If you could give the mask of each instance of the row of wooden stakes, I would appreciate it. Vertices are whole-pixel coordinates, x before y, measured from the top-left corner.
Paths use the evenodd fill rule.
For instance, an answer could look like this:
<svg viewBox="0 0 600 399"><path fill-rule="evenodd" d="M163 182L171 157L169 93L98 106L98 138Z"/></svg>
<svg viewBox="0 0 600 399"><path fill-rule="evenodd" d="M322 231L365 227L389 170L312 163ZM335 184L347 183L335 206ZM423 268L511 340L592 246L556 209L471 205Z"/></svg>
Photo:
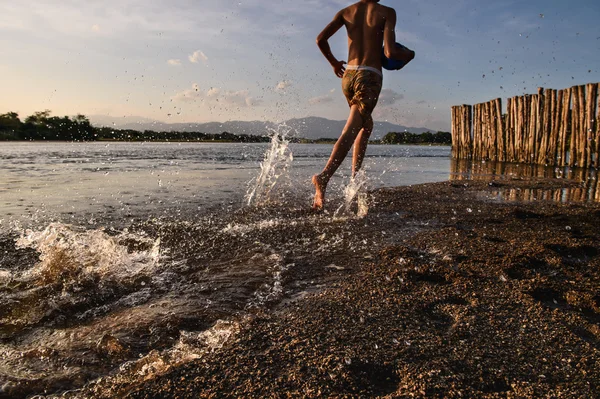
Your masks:
<svg viewBox="0 0 600 399"><path fill-rule="evenodd" d="M452 106L452 154L454 158L524 163L556 166L600 167L600 125L598 121L600 109L599 83L591 83L562 90L538 88L538 94L512 97L508 99L506 113L502 114L502 99L496 99L482 104Z"/></svg>

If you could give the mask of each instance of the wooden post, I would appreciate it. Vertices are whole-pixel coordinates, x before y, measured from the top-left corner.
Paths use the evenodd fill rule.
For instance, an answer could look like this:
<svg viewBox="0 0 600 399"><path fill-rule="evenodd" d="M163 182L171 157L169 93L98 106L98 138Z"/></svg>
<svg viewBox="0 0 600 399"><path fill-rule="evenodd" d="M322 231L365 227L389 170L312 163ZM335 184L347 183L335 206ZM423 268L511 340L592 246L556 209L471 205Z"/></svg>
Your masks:
<svg viewBox="0 0 600 399"><path fill-rule="evenodd" d="M525 100L525 96L518 96L517 99L518 108L517 119L517 140L516 144L517 152L517 161L520 163L524 162L524 136L525 138L524 129L524 116Z"/></svg>
<svg viewBox="0 0 600 399"><path fill-rule="evenodd" d="M488 121L490 134L489 139L490 156L490 160L497 161L498 153L497 155L496 136L497 136L495 119L496 121L495 109L493 101L488 101L489 117Z"/></svg>
<svg viewBox="0 0 600 399"><path fill-rule="evenodd" d="M458 130L460 134L460 152L457 156L461 159L465 159L465 106L461 105L459 109L459 114L458 112L459 118L459 128Z"/></svg>
<svg viewBox="0 0 600 399"><path fill-rule="evenodd" d="M472 153L473 145L473 108L470 104L467 107L467 123L468 153L468 157L471 158L473 157L473 151Z"/></svg>
<svg viewBox="0 0 600 399"><path fill-rule="evenodd" d="M480 135L480 140L479 159L484 161L487 157L486 137L487 135L485 116L485 103L479 103L479 113Z"/></svg>
<svg viewBox="0 0 600 399"><path fill-rule="evenodd" d="M600 114L600 84L597 91L598 97L598 102L596 115L595 119L596 123L595 147L596 159L596 163L595 165L596 169L600 170ZM598 193L600 196L600 184L598 184Z"/></svg>
<svg viewBox="0 0 600 399"><path fill-rule="evenodd" d="M495 156L493 145L493 126L492 119L493 121L492 108L489 101L485 103L486 111L486 121L485 119L487 133L486 138L487 159L490 161L494 160L494 154Z"/></svg>
<svg viewBox="0 0 600 399"><path fill-rule="evenodd" d="M463 152L461 158L466 159L470 158L469 157L469 142L467 138L468 130L469 132L469 127L467 126L469 118L468 119L467 112L467 105L463 104L462 109L462 144Z"/></svg>
<svg viewBox="0 0 600 399"><path fill-rule="evenodd" d="M451 105L451 142L452 140L451 148L451 152L452 158L455 158L456 141L455 140L455 107Z"/></svg>
<svg viewBox="0 0 600 399"><path fill-rule="evenodd" d="M529 116L531 113L531 95L525 93L525 98L523 102L523 162L527 163L527 152L529 149Z"/></svg>
<svg viewBox="0 0 600 399"><path fill-rule="evenodd" d="M542 125L539 152L538 151L537 163L544 165L548 164L548 150L552 125L551 110L552 112L552 99L551 97L552 89L546 89L543 94L542 121Z"/></svg>
<svg viewBox="0 0 600 399"><path fill-rule="evenodd" d="M572 89L568 88L563 90L564 95L563 100L561 120L561 126L559 142L560 166L567 166L568 164L567 152L568 150L570 122L570 113Z"/></svg>
<svg viewBox="0 0 600 399"><path fill-rule="evenodd" d="M506 158L505 156L506 161L511 162L513 161L512 150L513 128L513 113L512 109L513 103L513 99L508 97L507 102L507 113L505 129Z"/></svg>
<svg viewBox="0 0 600 399"><path fill-rule="evenodd" d="M478 160L482 160L483 148L483 135L482 112L482 105L480 102L477 106L477 111L475 121L477 125L477 141L478 141L477 145L476 156Z"/></svg>
<svg viewBox="0 0 600 399"><path fill-rule="evenodd" d="M539 156L541 152L541 144L543 135L544 125L543 127L544 118L543 120L544 104L544 88L538 88L537 101L535 109L536 114L534 146L532 156L531 162L536 164L539 163Z"/></svg>
<svg viewBox="0 0 600 399"><path fill-rule="evenodd" d="M529 116L529 127L528 146L526 163L531 164L535 153L537 126L538 95L533 95L530 97Z"/></svg>
<svg viewBox="0 0 600 399"><path fill-rule="evenodd" d="M487 160L487 133L486 114L486 110L485 103L480 103L480 111L481 141L480 156L480 160Z"/></svg>
<svg viewBox="0 0 600 399"><path fill-rule="evenodd" d="M598 84L587 84L586 88L587 98L586 121L585 133L586 151L586 167L592 167L594 159L595 149L595 139L594 135L595 131L595 121L597 101L596 101Z"/></svg>
<svg viewBox="0 0 600 399"><path fill-rule="evenodd" d="M453 110L453 155L455 158L459 158L460 150L460 140L459 131L460 127L459 122L459 107L454 105Z"/></svg>
<svg viewBox="0 0 600 399"><path fill-rule="evenodd" d="M469 157L469 142L467 139L467 133L469 129L467 125L468 121L467 112L467 105L463 104L462 109L461 117L462 117L461 125L462 127L462 148L463 150L461 158L466 159L470 158Z"/></svg>
<svg viewBox="0 0 600 399"><path fill-rule="evenodd" d="M579 116L578 118L579 110L579 86L575 86L571 88L572 96L571 122L570 149L569 162L569 166L573 167L576 165L578 158L577 150L578 146L578 126Z"/></svg>
<svg viewBox="0 0 600 399"><path fill-rule="evenodd" d="M477 126L476 117L477 109L477 105L476 103L473 107L473 124L472 129L473 129L472 150L472 158L476 160L476 149L478 144L477 141Z"/></svg>
<svg viewBox="0 0 600 399"><path fill-rule="evenodd" d="M493 143L494 143L493 136L494 136L493 127L493 119L491 103L489 101L485 103L486 111L486 117L487 135L486 139L487 155L487 160L494 160L495 154Z"/></svg>
<svg viewBox="0 0 600 399"><path fill-rule="evenodd" d="M552 104L551 107L551 111L552 127L550 133L550 137L548 149L549 158L548 160L550 165L555 166L557 165L557 153L558 131L559 131L562 96L562 91L552 90L551 99Z"/></svg>
<svg viewBox="0 0 600 399"><path fill-rule="evenodd" d="M521 161L522 132L521 115L523 107L523 96L516 96L515 99L515 144L514 142L515 150L515 162L520 163Z"/></svg>
<svg viewBox="0 0 600 399"><path fill-rule="evenodd" d="M505 134L502 111L502 102L501 98L497 98L494 102L496 113L496 135L497 159L503 163L506 159Z"/></svg>
<svg viewBox="0 0 600 399"><path fill-rule="evenodd" d="M545 163L545 155L547 140L546 134L545 134L547 125L546 124L546 113L548 110L546 104L546 97L545 92L548 90L544 90L540 95L539 93L538 116L538 122L537 124L539 128L538 133L537 146L537 150L535 156L535 164L541 164Z"/></svg>
<svg viewBox="0 0 600 399"><path fill-rule="evenodd" d="M460 160L462 157L462 150L463 152L462 145L462 107L463 106L459 105L456 108L456 140L458 143L458 147L456 148L457 152L456 151L456 155Z"/></svg>
<svg viewBox="0 0 600 399"><path fill-rule="evenodd" d="M457 107L452 105L451 110L451 125L452 147L452 157L457 159L458 155L458 150L457 127Z"/></svg>
<svg viewBox="0 0 600 399"><path fill-rule="evenodd" d="M511 138L511 162L517 162L518 160L516 155L517 121L517 95L512 100L511 113L512 111L511 123L512 127Z"/></svg>
<svg viewBox="0 0 600 399"><path fill-rule="evenodd" d="M467 105L463 105L462 108L462 133L463 151L462 158L464 159L468 159L468 141L467 137L468 131L468 126Z"/></svg>
<svg viewBox="0 0 600 399"><path fill-rule="evenodd" d="M586 106L586 87L582 84L579 88L579 117L578 126L579 130L578 149L578 155L579 153L578 162L578 166L585 168L588 166L586 162L587 160L587 151L588 147L587 138L587 134L586 127L587 129L586 114L587 109Z"/></svg>

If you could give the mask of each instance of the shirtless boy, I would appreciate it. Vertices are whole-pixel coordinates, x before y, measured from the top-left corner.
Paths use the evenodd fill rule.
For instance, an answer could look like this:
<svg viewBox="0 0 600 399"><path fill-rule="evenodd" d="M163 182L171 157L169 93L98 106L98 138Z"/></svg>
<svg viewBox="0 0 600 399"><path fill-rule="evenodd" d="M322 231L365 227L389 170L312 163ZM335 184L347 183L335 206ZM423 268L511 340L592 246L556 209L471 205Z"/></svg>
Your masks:
<svg viewBox="0 0 600 399"><path fill-rule="evenodd" d="M372 113L377 103L382 86L382 59L381 50L383 45L385 54L387 58L411 60L415 52L395 46L395 36L396 14L394 9L378 4L379 0L362 0L336 13L334 18L317 37L317 43L321 51L331 65L336 76L342 79L342 89L350 107L350 113L346 124L323 171L311 178L316 190L314 198L313 209L318 210L323 208L327 184L346 156L354 143L352 169L353 178L361 167L373 125ZM342 26L346 27L348 38L348 62L338 61L332 53L328 41Z"/></svg>

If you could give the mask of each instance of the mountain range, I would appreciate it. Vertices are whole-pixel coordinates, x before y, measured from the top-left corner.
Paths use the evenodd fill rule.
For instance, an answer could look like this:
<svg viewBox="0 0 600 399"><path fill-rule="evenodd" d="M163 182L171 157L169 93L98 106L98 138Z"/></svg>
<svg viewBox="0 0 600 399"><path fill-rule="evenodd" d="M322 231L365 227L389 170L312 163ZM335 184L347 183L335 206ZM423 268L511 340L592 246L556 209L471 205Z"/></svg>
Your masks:
<svg viewBox="0 0 600 399"><path fill-rule="evenodd" d="M159 131L190 131L214 134L226 132L237 134L256 135L261 136L266 135L273 131L278 131L282 133L286 129L291 130L293 136L310 139L329 138L337 138L345 125L346 121L339 121L316 117L294 118L279 124L261 121L239 121L196 123L166 123L142 117L127 117L121 118L98 115L93 115L88 117L92 124L99 127L112 127L118 129L129 129L141 131L148 130ZM422 127L408 127L387 122L375 122L372 139L378 139L390 132L402 132L407 131L413 133L435 132L434 130Z"/></svg>

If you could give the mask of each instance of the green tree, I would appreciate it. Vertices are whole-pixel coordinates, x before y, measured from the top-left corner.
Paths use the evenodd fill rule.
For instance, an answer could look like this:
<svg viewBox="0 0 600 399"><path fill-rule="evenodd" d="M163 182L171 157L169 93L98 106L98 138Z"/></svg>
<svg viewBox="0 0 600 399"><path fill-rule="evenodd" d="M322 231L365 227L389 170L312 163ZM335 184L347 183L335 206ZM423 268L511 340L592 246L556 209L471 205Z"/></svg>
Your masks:
<svg viewBox="0 0 600 399"><path fill-rule="evenodd" d="M18 113L14 112L8 112L0 115L0 140L15 140L20 139L21 128L22 122L20 121Z"/></svg>

